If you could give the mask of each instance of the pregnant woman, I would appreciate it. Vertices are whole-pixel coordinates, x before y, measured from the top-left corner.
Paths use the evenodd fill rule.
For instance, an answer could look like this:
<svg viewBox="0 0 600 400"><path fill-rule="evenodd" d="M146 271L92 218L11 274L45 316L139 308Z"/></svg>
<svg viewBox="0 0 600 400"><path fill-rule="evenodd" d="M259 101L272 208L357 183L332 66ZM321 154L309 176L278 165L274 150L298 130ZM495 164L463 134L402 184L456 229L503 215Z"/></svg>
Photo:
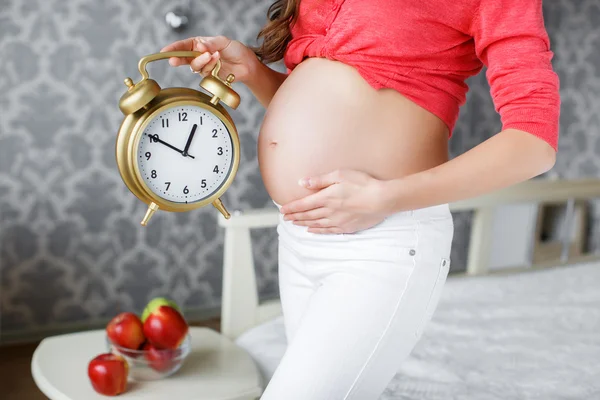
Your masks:
<svg viewBox="0 0 600 400"><path fill-rule="evenodd" d="M447 203L483 194L535 177L554 166L558 137L559 81L551 66L552 54L543 20L541 0L277 0L268 11L268 23L259 34L261 46L253 50L227 37L194 37L171 44L162 50L196 50L204 53L195 59L171 58L171 66L189 64L192 70L206 76L220 58L223 76L233 73L267 109L259 137L258 150L260 169L266 189L280 211L279 236L279 281L288 348L262 396L262 400L373 400L379 397L414 347L436 307L448 273L453 224ZM495 106L503 121L502 131L458 157L448 161L448 141L467 93L466 79L478 73L485 64ZM276 72L266 64L284 59L288 73Z"/></svg>

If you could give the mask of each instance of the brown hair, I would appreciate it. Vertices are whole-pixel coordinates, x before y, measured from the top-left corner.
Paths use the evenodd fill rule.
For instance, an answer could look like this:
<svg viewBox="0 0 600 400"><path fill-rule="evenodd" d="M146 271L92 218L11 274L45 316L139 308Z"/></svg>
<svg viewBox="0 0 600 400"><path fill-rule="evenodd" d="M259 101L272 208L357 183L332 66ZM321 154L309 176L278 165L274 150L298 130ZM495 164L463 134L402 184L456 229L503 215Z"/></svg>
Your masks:
<svg viewBox="0 0 600 400"><path fill-rule="evenodd" d="M282 59L288 43L291 39L291 34L290 29L297 17L300 0L276 0L269 8L267 12L268 21L258 34L257 39L263 39L262 44L258 47L252 49L260 60L266 63L276 62Z"/></svg>

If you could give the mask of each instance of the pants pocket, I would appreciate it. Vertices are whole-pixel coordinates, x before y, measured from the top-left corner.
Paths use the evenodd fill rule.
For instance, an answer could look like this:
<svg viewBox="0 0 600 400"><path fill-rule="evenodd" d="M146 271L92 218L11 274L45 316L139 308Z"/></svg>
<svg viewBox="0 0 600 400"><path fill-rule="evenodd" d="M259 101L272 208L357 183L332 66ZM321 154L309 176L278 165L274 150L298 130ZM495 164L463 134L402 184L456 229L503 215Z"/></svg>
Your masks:
<svg viewBox="0 0 600 400"><path fill-rule="evenodd" d="M427 324L431 319L437 307L450 269L450 258L441 258L438 273L432 290L420 325L416 333L417 336L421 336L424 329Z"/></svg>

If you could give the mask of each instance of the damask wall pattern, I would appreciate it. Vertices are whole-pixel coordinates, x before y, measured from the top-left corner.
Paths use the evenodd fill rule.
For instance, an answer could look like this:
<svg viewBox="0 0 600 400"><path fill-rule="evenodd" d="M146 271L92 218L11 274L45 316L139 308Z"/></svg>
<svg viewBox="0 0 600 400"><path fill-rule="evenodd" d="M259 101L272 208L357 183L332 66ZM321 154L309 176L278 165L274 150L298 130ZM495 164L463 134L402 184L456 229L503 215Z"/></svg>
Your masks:
<svg viewBox="0 0 600 400"><path fill-rule="evenodd" d="M138 80L137 62L141 56L158 51L163 45L186 36L224 34L252 45L272 0L206 0L193 2L192 28L177 35L164 24L164 15L178 2L154 0L105 1L79 0L0 0L0 201L0 338L70 326L91 326L123 310L140 310L151 297L168 294L189 311L215 310L221 303L223 232L217 225L217 213L209 207L186 214L159 213L145 229L138 224L146 208L127 191L119 176L114 159L114 138L122 117L116 103L125 89L122 79L128 76ZM563 100L562 135L556 173L565 178L598 175L600 144L597 133L600 96L600 8L595 1L547 0L544 7L556 57L554 63L561 77ZM241 164L237 179L222 199L230 210L273 207L260 177L256 155L256 140L264 111L244 86L236 86L243 99L238 110L231 112L243 140ZM481 142L500 128L483 73L470 81L471 89L451 144L451 154L457 155ZM261 298L277 296L276 233L274 228L252 232ZM196 87L199 78L184 68L170 68L166 62L150 64L150 73L162 86ZM469 225L469 214L456 214L453 265L464 265Z"/></svg>

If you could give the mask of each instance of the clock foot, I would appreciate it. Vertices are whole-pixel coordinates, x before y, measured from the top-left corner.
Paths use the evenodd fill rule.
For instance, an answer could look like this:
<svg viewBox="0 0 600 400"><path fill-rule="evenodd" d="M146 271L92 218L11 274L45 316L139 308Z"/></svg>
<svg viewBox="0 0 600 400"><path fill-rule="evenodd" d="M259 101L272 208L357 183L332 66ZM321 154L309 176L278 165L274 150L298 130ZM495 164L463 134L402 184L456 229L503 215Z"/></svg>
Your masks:
<svg viewBox="0 0 600 400"><path fill-rule="evenodd" d="M156 204L152 202L149 206L143 219L141 223L142 226L146 226L149 221L154 214L159 208L160 207Z"/></svg>
<svg viewBox="0 0 600 400"><path fill-rule="evenodd" d="M229 219L230 217L230 216L229 212L228 212L220 199L217 199L212 203L214 207L218 209L222 214L225 218L225 219Z"/></svg>

